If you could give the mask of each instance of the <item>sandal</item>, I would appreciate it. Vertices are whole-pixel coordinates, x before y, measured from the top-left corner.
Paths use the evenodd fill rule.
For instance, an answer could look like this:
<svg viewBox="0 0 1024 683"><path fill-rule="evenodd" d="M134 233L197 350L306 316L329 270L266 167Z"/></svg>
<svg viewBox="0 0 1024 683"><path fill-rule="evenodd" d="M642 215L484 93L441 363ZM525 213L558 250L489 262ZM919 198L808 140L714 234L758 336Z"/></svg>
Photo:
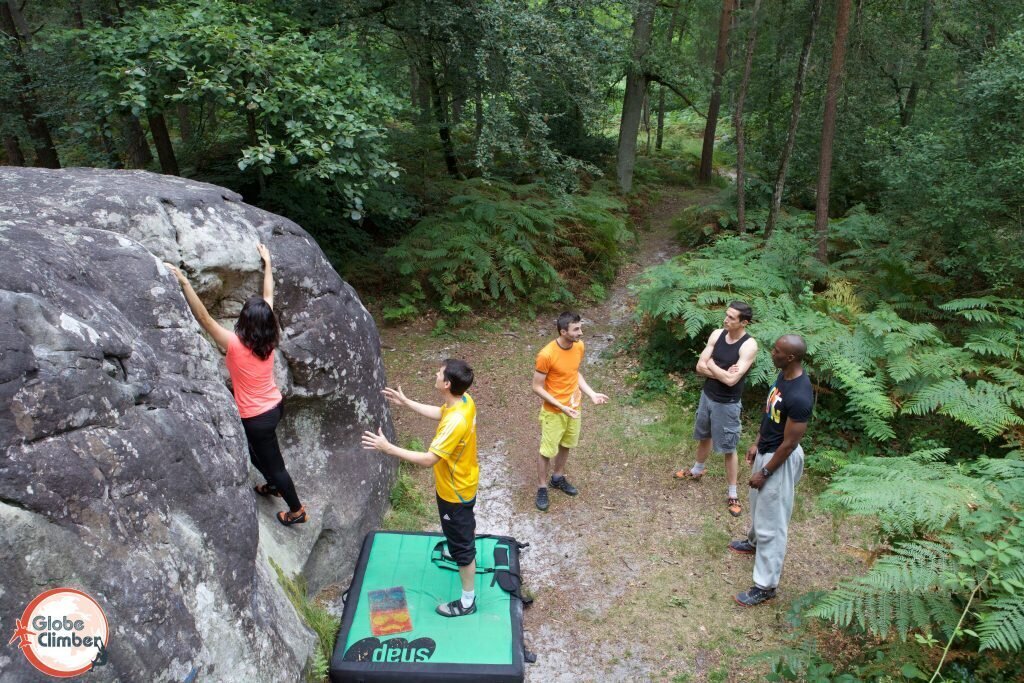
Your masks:
<svg viewBox="0 0 1024 683"><path fill-rule="evenodd" d="M269 497L282 497L283 494L276 488L269 484L261 484L253 487L254 492L260 496Z"/></svg>
<svg viewBox="0 0 1024 683"><path fill-rule="evenodd" d="M690 480L696 483L704 476L705 472L702 472L698 474L694 474L690 468L684 468L674 473L673 478L677 480Z"/></svg>
<svg viewBox="0 0 1024 683"><path fill-rule="evenodd" d="M304 506L302 506L299 511L294 512L286 511L279 511L277 514L277 519L282 525L289 526L304 523L307 521L307 515Z"/></svg>
<svg viewBox="0 0 1024 683"><path fill-rule="evenodd" d="M742 508L738 499L736 498L727 498L727 509L730 515L734 517L739 517L742 512Z"/></svg>

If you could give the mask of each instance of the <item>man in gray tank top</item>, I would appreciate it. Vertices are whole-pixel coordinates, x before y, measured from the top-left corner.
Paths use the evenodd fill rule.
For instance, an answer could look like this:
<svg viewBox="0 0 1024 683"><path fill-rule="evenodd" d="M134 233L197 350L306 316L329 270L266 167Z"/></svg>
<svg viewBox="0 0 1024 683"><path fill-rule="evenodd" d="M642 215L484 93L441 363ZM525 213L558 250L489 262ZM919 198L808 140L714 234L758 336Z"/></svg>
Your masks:
<svg viewBox="0 0 1024 683"><path fill-rule="evenodd" d="M674 478L699 482L705 471L705 463L712 450L724 455L728 486L726 503L728 512L737 518L742 511L737 492L738 466L737 452L740 434L741 398L746 376L752 366L758 350L756 341L746 333L746 328L752 319L752 308L744 302L734 301L729 304L724 319L723 329L712 332L696 366L696 373L706 377L697 410L693 439L698 441L695 464L689 469L682 469L674 473Z"/></svg>

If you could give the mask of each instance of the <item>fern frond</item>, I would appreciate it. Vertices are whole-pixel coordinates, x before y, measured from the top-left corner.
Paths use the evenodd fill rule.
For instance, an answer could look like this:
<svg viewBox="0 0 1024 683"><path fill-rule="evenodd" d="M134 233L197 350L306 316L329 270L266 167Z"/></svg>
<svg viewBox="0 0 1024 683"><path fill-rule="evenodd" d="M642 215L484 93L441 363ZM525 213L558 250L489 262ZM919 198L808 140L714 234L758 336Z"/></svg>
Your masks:
<svg viewBox="0 0 1024 683"><path fill-rule="evenodd" d="M976 630L979 635L979 650L994 649L1006 651L1019 651L1024 645L1024 596L1019 594L986 601L983 605L989 612L979 615L979 624Z"/></svg>

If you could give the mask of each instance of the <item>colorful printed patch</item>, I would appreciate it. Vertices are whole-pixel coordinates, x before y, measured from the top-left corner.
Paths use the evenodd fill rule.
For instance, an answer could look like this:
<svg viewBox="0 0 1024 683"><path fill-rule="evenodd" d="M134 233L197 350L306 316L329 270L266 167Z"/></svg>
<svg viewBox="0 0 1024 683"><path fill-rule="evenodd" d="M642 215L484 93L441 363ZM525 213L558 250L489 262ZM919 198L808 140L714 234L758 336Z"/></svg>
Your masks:
<svg viewBox="0 0 1024 683"><path fill-rule="evenodd" d="M413 627L403 587L398 586L385 589L370 591L368 593L371 627L372 636L380 636L412 631Z"/></svg>

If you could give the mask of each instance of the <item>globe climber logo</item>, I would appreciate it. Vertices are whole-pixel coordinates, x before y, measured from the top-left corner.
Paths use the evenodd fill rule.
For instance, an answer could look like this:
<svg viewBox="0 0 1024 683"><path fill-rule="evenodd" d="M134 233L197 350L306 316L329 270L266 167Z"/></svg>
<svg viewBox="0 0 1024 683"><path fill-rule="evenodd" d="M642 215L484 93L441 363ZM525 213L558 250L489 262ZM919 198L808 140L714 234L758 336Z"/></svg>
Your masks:
<svg viewBox="0 0 1024 683"><path fill-rule="evenodd" d="M109 630L105 615L99 604L88 594L72 588L56 588L42 593L30 602L15 625L15 631L8 644L15 644L34 667L43 673L57 678L68 678L80 675L106 663Z"/></svg>

